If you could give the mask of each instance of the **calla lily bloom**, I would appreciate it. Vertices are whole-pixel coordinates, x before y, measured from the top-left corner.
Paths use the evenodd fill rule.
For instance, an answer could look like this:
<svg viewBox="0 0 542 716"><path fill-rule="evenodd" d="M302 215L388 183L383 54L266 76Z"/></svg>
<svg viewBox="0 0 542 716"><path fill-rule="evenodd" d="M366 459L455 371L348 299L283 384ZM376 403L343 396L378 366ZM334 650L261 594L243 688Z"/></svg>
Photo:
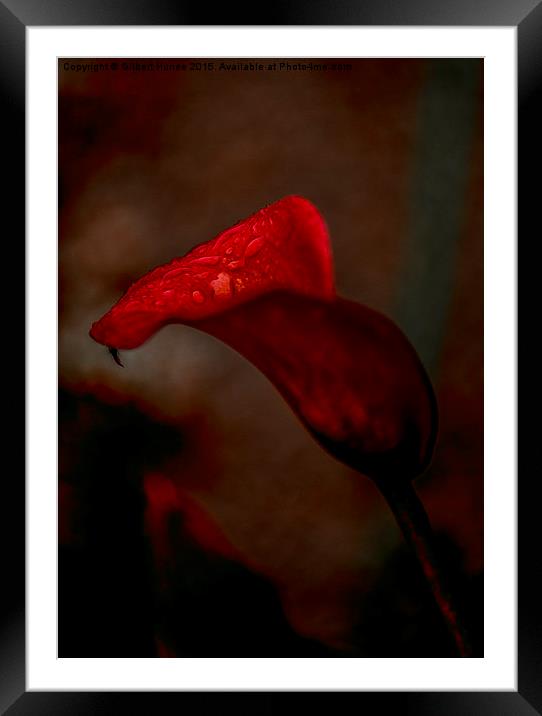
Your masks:
<svg viewBox="0 0 542 716"><path fill-rule="evenodd" d="M431 546L431 533L427 517L409 481L428 467L435 444L437 425L437 407L430 381L413 347L393 321L363 305L340 298L335 291L331 250L326 224L314 205L300 196L289 196L264 208L185 255L151 271L134 283L117 303L90 329L91 338L107 346L118 363L118 349L136 349L166 324L179 323L201 329L227 343L258 367L272 382L320 444L341 461L372 478L383 493L416 554L462 657L469 654L467 643L443 586Z"/></svg>
<svg viewBox="0 0 542 716"><path fill-rule="evenodd" d="M416 353L399 329L386 317L362 305L339 298L335 293L331 250L325 222L315 207L304 198L291 196L265 208L185 255L153 270L133 284L115 306L91 328L91 337L109 347L117 360L119 349L137 348L167 323L181 323L196 327L221 339L251 361L271 380L316 439L337 458L372 477L414 477L428 465L435 441L436 405L430 383Z"/></svg>
<svg viewBox="0 0 542 716"><path fill-rule="evenodd" d="M117 350L137 348L167 323L192 323L215 316L264 294L281 289L303 294L331 298L335 295L332 258L327 229L319 212L309 201L301 197L291 196L268 206L223 232L213 239L197 246L185 255L151 271L134 283L112 309L92 327L90 334L95 340Z"/></svg>

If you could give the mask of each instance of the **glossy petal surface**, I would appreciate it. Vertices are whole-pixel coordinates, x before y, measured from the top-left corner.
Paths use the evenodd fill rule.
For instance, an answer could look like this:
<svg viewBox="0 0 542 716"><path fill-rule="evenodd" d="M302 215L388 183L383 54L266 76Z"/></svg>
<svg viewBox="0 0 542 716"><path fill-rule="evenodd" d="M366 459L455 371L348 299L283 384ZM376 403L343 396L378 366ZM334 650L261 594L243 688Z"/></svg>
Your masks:
<svg viewBox="0 0 542 716"><path fill-rule="evenodd" d="M167 265L156 268L137 281L104 317L92 326L91 337L113 349L138 347L166 323L183 323L201 329L227 343L253 363L268 377L317 440L335 457L374 478L414 477L427 466L434 446L437 420L436 404L430 382L410 342L388 318L366 307L335 296L331 255L326 227L317 209L303 197L288 197L262 210Z"/></svg>
<svg viewBox="0 0 542 716"><path fill-rule="evenodd" d="M117 349L137 348L166 323L191 321L207 318L273 290L280 289L325 297L334 295L333 269L329 239L324 220L314 205L302 197L289 196L259 211L223 232L213 239L197 246L184 256L156 268L137 281L102 319L93 325L90 335L97 341Z"/></svg>

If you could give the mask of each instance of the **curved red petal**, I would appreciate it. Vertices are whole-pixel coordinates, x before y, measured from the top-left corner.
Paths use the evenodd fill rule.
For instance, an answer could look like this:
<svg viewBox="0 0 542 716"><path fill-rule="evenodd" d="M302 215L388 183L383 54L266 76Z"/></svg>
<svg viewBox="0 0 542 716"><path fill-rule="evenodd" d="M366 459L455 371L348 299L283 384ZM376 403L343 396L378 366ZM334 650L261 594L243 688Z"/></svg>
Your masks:
<svg viewBox="0 0 542 716"><path fill-rule="evenodd" d="M413 347L395 324L381 314L362 305L339 298L329 301L286 293L273 293L221 315L192 324L227 343L258 367L273 383L317 440L339 460L374 478L413 478L427 467L434 447L437 425L437 406L429 379Z"/></svg>
<svg viewBox="0 0 542 716"><path fill-rule="evenodd" d="M90 329L92 338L115 349L138 347L166 323L179 322L197 327L223 340L255 364L273 383L319 442L338 459L374 478L399 477L412 478L427 466L435 443L437 410L430 382L410 342L390 320L367 307L338 298L334 292L332 261L327 231L321 215L309 201L300 197L288 197L262 210L179 258L146 274L130 288L117 304Z"/></svg>
<svg viewBox="0 0 542 716"><path fill-rule="evenodd" d="M264 208L205 243L198 245L187 254L149 272L134 284L108 313L91 327L90 335L97 341L117 349L136 348L166 323L204 319L276 289L285 289L305 294L325 297L334 295L333 267L328 233L324 220L314 205L303 197L289 196Z"/></svg>

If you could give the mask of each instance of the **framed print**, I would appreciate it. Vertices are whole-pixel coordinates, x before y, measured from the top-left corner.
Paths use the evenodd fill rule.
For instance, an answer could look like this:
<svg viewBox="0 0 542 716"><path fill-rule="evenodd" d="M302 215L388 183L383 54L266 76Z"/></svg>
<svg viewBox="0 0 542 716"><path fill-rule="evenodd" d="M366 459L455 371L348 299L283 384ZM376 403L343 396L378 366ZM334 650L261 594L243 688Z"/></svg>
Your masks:
<svg viewBox="0 0 542 716"><path fill-rule="evenodd" d="M374 708L383 701L412 713L534 713L542 708L536 669L540 630L533 574L517 556L517 533L524 555L534 527L529 483L518 492L516 432L516 130L523 166L536 161L529 145L537 127L534 97L539 88L540 6L482 11L403 8L404 17L370 12L287 9L263 23L246 15L202 26L194 9L124 8L49 5L47 10L4 4L2 29L10 52L4 72L13 151L9 208L22 226L23 105L26 99L27 429L26 500L20 479L9 486L21 511L10 534L11 601L5 616L3 707L11 713L119 711L132 698L174 709L191 693L211 710L226 691L277 709L285 692L349 694ZM24 502L26 519L26 600L21 529Z"/></svg>

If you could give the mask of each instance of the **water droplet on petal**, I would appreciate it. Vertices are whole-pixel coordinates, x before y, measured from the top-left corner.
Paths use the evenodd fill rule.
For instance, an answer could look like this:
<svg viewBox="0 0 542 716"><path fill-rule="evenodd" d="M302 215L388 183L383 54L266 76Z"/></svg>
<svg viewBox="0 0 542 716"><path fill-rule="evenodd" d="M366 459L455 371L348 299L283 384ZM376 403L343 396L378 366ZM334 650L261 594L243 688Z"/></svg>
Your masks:
<svg viewBox="0 0 542 716"><path fill-rule="evenodd" d="M205 297L202 292L201 292L197 290L192 292L192 299L195 303L200 304L204 302L205 301Z"/></svg>
<svg viewBox="0 0 542 716"><path fill-rule="evenodd" d="M209 282L217 296L229 296L231 292L231 280L229 274L223 272L218 275L216 280Z"/></svg>
<svg viewBox="0 0 542 716"><path fill-rule="evenodd" d="M265 241L262 237L258 237L249 242L246 248L245 252L245 256L248 257L252 256L259 252L263 246Z"/></svg>
<svg viewBox="0 0 542 716"><path fill-rule="evenodd" d="M214 250L218 249L229 239L231 235L237 233L239 230L239 225L244 222L240 222L229 229L223 232L215 239L214 244Z"/></svg>
<svg viewBox="0 0 542 716"><path fill-rule="evenodd" d="M198 258L194 259L190 261L189 265L215 265L220 261L220 256L216 256L205 256Z"/></svg>
<svg viewBox="0 0 542 716"><path fill-rule="evenodd" d="M228 255L231 255L233 251L233 246L232 248L231 246L227 248L225 253Z"/></svg>
<svg viewBox="0 0 542 716"><path fill-rule="evenodd" d="M186 268L185 266L184 266L172 269L164 274L163 278L172 278L178 275L187 269Z"/></svg>
<svg viewBox="0 0 542 716"><path fill-rule="evenodd" d="M236 260L234 261L233 261L228 264L228 268L232 270L236 270L243 266L244 262L241 260Z"/></svg>

